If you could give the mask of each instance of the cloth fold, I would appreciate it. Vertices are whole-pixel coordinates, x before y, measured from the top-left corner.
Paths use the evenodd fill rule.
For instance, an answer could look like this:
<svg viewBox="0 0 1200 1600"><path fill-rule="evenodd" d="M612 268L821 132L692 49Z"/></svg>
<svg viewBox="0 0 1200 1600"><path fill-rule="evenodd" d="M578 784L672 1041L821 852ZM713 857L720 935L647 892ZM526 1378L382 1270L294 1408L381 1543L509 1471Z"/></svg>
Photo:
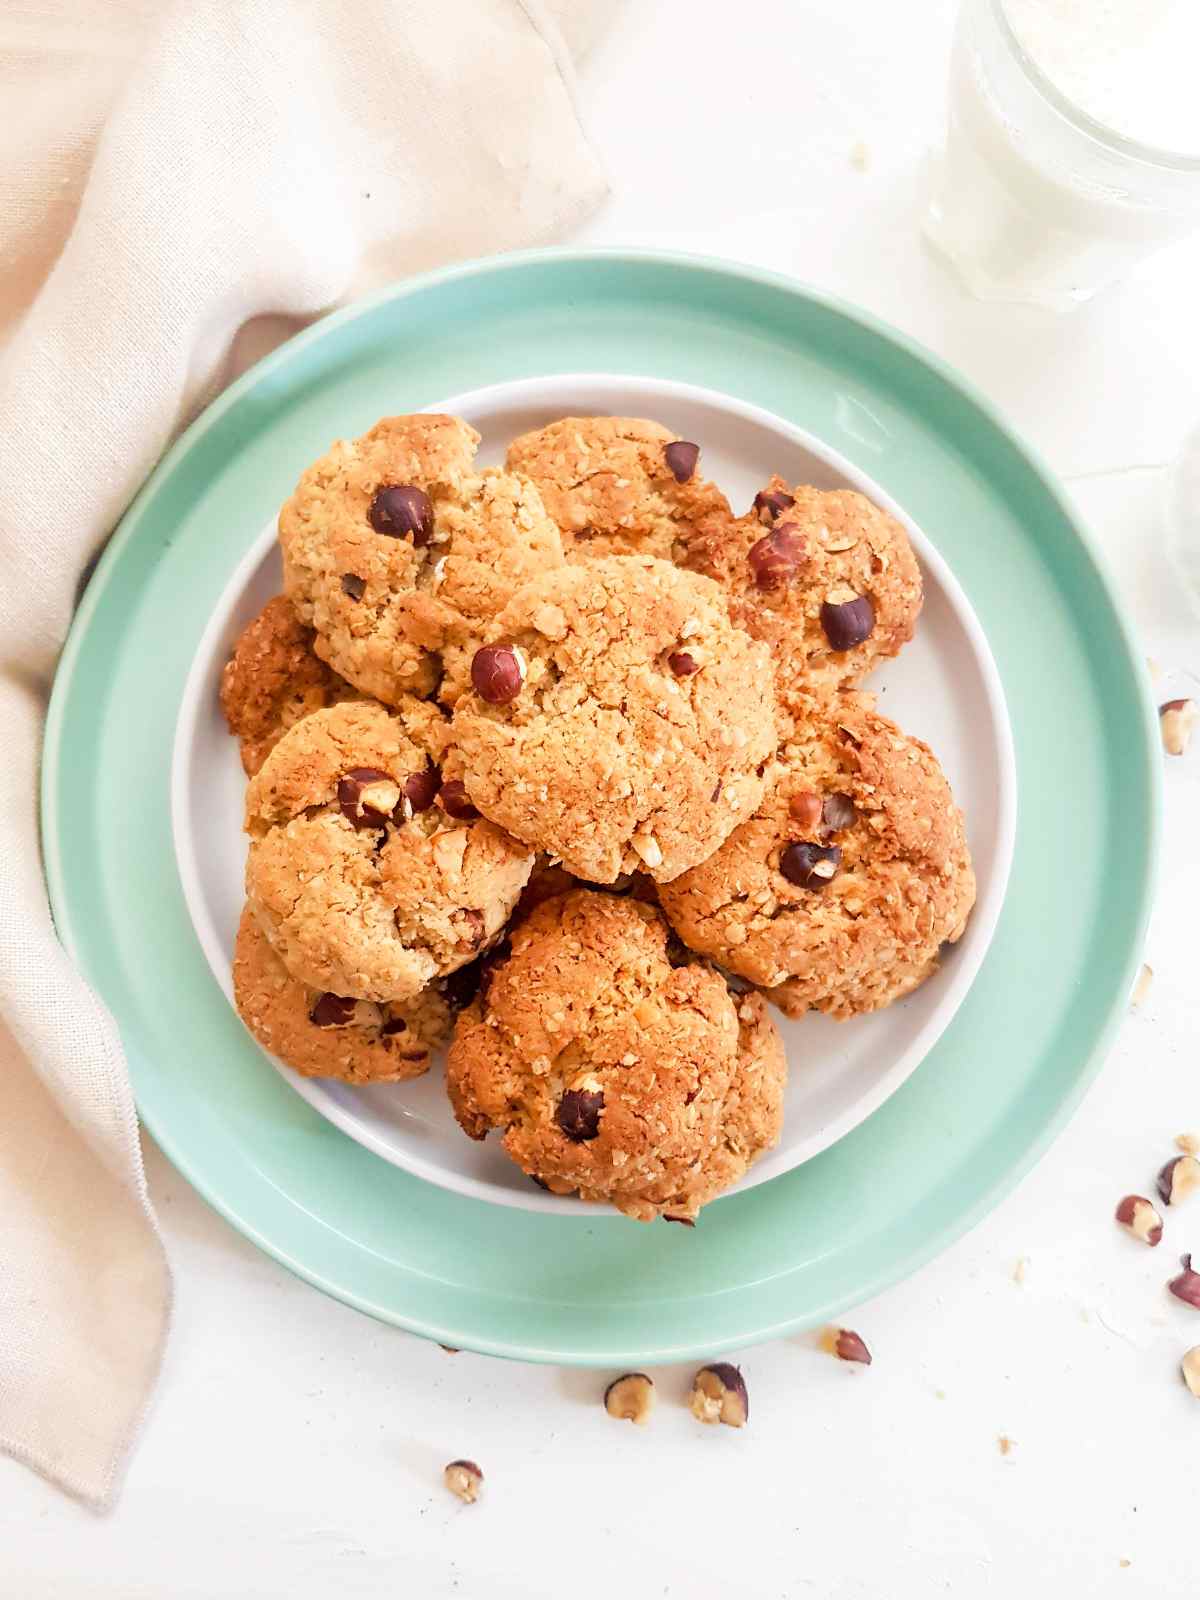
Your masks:
<svg viewBox="0 0 1200 1600"><path fill-rule="evenodd" d="M170 1313L171 1276L144 1182L133 1103L116 1025L68 962L54 935L42 880L37 829L37 768L45 704L82 572L165 447L208 397L286 333L374 285L455 259L554 238L598 204L606 184L574 110L569 46L588 48L611 10L599 0L210 0L203 6L147 0L44 0L0 14L0 94L8 114L0 167L0 742L0 1138L0 1447L99 1509L111 1504L158 1369Z"/></svg>

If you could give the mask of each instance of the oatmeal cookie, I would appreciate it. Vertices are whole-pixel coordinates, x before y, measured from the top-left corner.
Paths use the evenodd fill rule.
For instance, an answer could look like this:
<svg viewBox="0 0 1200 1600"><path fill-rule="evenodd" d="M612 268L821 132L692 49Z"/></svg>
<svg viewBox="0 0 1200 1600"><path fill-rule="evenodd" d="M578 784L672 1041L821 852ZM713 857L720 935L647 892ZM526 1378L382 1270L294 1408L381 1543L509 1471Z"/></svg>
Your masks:
<svg viewBox="0 0 1200 1600"><path fill-rule="evenodd" d="M392 705L404 695L431 696L445 680L449 699L461 683L459 656L523 581L563 562L560 536L532 483L505 472L471 470L478 434L461 420L446 416L420 415L385 419L356 441L340 441L305 473L279 515L286 591L302 621L315 629L317 654L364 693Z"/></svg>
<svg viewBox="0 0 1200 1600"><path fill-rule="evenodd" d="M732 626L718 585L653 558L613 557L552 572L522 588L496 620L486 645L472 657L472 688L457 704L452 728L466 790L480 811L514 836L558 859L574 876L610 885L620 874L641 869L663 882L707 858L759 802L765 767L776 741L769 651Z"/></svg>
<svg viewBox="0 0 1200 1600"><path fill-rule="evenodd" d="M681 534L704 515L730 514L724 495L698 473L699 448L655 422L643 419L604 417L567 417L515 439L508 449L506 466L536 482L547 510L561 531L569 560L587 560L602 556L637 554L673 559Z"/></svg>
<svg viewBox="0 0 1200 1600"><path fill-rule="evenodd" d="M455 1011L439 985L430 986L405 1003L378 1003L311 989L288 973L248 905L243 911L237 935L233 971L235 1003L243 1022L262 1046L302 1076L335 1078L354 1084L410 1080L429 1070L433 1051L451 1036Z"/></svg>
<svg viewBox="0 0 1200 1600"><path fill-rule="evenodd" d="M760 492L750 513L740 518L707 517L685 541L680 564L716 579L726 589L734 622L772 647L780 702L786 706L793 692L855 685L884 657L894 656L912 636L922 603L922 575L902 524L855 491L793 486L776 477Z"/></svg>
<svg viewBox="0 0 1200 1600"><path fill-rule="evenodd" d="M762 803L710 859L659 890L662 908L685 943L762 988L790 1016L813 1008L841 1018L881 1008L912 990L936 969L940 946L960 938L975 898L975 883L961 814L933 752L873 709L867 695L847 694L795 703L796 725L777 753Z"/></svg>
<svg viewBox="0 0 1200 1600"><path fill-rule="evenodd" d="M292 975L314 989L377 1002L411 1000L432 981L466 964L498 938L532 869L533 853L478 816L463 816L444 790L439 766L441 717L430 705L410 701L394 714L372 702L348 703L313 713L284 736L247 787L246 830L252 836L246 871L247 896L264 931Z"/></svg>
<svg viewBox="0 0 1200 1600"><path fill-rule="evenodd" d="M348 699L359 699L358 692L314 653L314 632L300 622L288 598L280 595L270 599L260 613L245 626L221 675L220 702L232 735L239 740L242 764L247 776L253 776L286 730L311 712Z"/></svg>
<svg viewBox="0 0 1200 1600"><path fill-rule="evenodd" d="M541 904L511 933L511 953L494 964L474 1003L461 1014L448 1058L447 1087L456 1118L474 1139L499 1129L506 1152L527 1173L550 1190L610 1203L638 1221L668 1215L688 1220L778 1135L783 1073L777 1034L749 996L734 999L723 979L701 960L671 964L667 925L657 910L633 898L578 889Z"/></svg>

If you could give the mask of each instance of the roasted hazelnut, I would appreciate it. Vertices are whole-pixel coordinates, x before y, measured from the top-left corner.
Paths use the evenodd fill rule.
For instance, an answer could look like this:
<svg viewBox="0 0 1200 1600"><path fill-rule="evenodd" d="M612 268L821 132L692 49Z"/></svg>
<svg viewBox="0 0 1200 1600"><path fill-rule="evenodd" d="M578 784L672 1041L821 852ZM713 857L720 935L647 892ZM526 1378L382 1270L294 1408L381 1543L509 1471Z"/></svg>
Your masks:
<svg viewBox="0 0 1200 1600"><path fill-rule="evenodd" d="M666 445L664 451L665 463L678 483L688 482L694 473L700 453L700 447L691 441L677 440Z"/></svg>
<svg viewBox="0 0 1200 1600"><path fill-rule="evenodd" d="M1183 1271L1168 1283L1168 1289L1174 1296L1195 1309L1200 1310L1200 1274L1192 1269L1192 1255L1186 1254L1181 1257Z"/></svg>
<svg viewBox="0 0 1200 1600"><path fill-rule="evenodd" d="M1183 698L1167 701L1159 707L1160 729L1163 746L1167 753L1174 756L1181 756L1187 752L1198 713L1198 709L1194 700Z"/></svg>
<svg viewBox="0 0 1200 1600"><path fill-rule="evenodd" d="M647 1423L655 1405L655 1387L650 1377L643 1373L635 1372L623 1375L608 1385L604 1395L604 1406L610 1416L642 1425Z"/></svg>
<svg viewBox="0 0 1200 1600"><path fill-rule="evenodd" d="M756 587L762 590L769 590L784 586L791 581L804 559L805 543L797 525L793 523L781 523L752 546L748 553L747 558Z"/></svg>
<svg viewBox="0 0 1200 1600"><path fill-rule="evenodd" d="M576 1143L586 1142L598 1138L600 1116L604 1106L604 1091L568 1090L563 1094L555 1113L555 1121L567 1138Z"/></svg>
<svg viewBox="0 0 1200 1600"><path fill-rule="evenodd" d="M463 1458L450 1462L444 1469L444 1482L446 1487L460 1499L467 1503L473 1503L477 1500L483 1484L483 1473L475 1462Z"/></svg>
<svg viewBox="0 0 1200 1600"><path fill-rule="evenodd" d="M351 769L342 775L337 784L337 797L340 810L356 830L385 828L391 814L400 801L400 786L386 773L378 769L361 767Z"/></svg>
<svg viewBox="0 0 1200 1600"><path fill-rule="evenodd" d="M822 809L822 821L824 828L830 832L842 831L852 826L856 820L857 812L851 797L843 793L836 793L825 798Z"/></svg>
<svg viewBox="0 0 1200 1600"><path fill-rule="evenodd" d="M525 680L526 672L525 663L520 651L511 645L495 644L481 647L474 655L471 667L472 684L482 700L490 704L507 704L518 696Z"/></svg>
<svg viewBox="0 0 1200 1600"><path fill-rule="evenodd" d="M1200 1345L1186 1352L1181 1362L1181 1374L1184 1382L1192 1395L1200 1400Z"/></svg>
<svg viewBox="0 0 1200 1600"><path fill-rule="evenodd" d="M1131 1194L1124 1197L1119 1203L1115 1213L1115 1220L1131 1234L1149 1246L1157 1246L1161 1241L1163 1234L1163 1224L1162 1217L1151 1201L1143 1197Z"/></svg>
<svg viewBox="0 0 1200 1600"><path fill-rule="evenodd" d="M395 538L410 537L415 548L429 544L433 531L433 508L428 495L419 487L412 485L382 486L374 496L368 514L368 519L373 529L378 533Z"/></svg>
<svg viewBox="0 0 1200 1600"><path fill-rule="evenodd" d="M405 801L413 814L422 812L430 808L435 802L441 783L441 772L434 764L430 763L423 770L412 774L406 779L403 788L402 807Z"/></svg>
<svg viewBox="0 0 1200 1600"><path fill-rule="evenodd" d="M341 588L348 597L355 601L360 600L365 592L366 582L362 577L355 574L344 574L341 578Z"/></svg>
<svg viewBox="0 0 1200 1600"><path fill-rule="evenodd" d="M442 784L437 797L438 803L444 812L453 819L465 821L477 818L480 814L468 797L463 780L453 779Z"/></svg>
<svg viewBox="0 0 1200 1600"><path fill-rule="evenodd" d="M874 630L875 616L873 604L868 596L860 595L841 601L826 600L820 608L820 621L831 648L837 652L846 651L865 641Z"/></svg>
<svg viewBox="0 0 1200 1600"><path fill-rule="evenodd" d="M852 1330L832 1326L824 1330L819 1341L821 1349L843 1361L869 1365L873 1361L869 1350L861 1336Z"/></svg>
<svg viewBox="0 0 1200 1600"><path fill-rule="evenodd" d="M822 846L807 842L792 842L785 847L780 856L779 869L783 877L800 888L821 889L836 875L843 857L839 846Z"/></svg>
<svg viewBox="0 0 1200 1600"><path fill-rule="evenodd" d="M761 524L768 526L775 522L782 512L796 504L794 497L782 491L764 491L756 493L752 507L752 513Z"/></svg>
<svg viewBox="0 0 1200 1600"><path fill-rule="evenodd" d="M327 992L317 996L310 1007L309 1020L316 1026L323 1028L343 1027L352 1023L356 1012L357 1002L354 998L341 996Z"/></svg>
<svg viewBox="0 0 1200 1600"><path fill-rule="evenodd" d="M748 1423L749 1411L748 1394L741 1370L731 1364L722 1362L705 1366L698 1370L694 1377L689 1399L691 1413L702 1423L713 1424L721 1423L740 1428Z"/></svg>
<svg viewBox="0 0 1200 1600"><path fill-rule="evenodd" d="M789 815L804 832L814 831L822 821L823 807L821 797L809 790L792 795L788 803Z"/></svg>
<svg viewBox="0 0 1200 1600"><path fill-rule="evenodd" d="M1160 1170L1157 1181L1159 1195L1167 1205L1177 1205L1200 1189L1200 1161L1194 1156L1186 1154L1172 1159Z"/></svg>

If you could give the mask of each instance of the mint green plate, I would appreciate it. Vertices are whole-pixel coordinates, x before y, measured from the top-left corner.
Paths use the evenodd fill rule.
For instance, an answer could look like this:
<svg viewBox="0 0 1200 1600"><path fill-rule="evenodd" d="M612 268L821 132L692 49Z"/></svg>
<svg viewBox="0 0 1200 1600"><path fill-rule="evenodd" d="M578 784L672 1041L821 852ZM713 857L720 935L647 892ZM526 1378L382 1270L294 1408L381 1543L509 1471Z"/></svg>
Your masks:
<svg viewBox="0 0 1200 1600"><path fill-rule="evenodd" d="M979 1218L1043 1151L1096 1071L1128 995L1148 913L1158 824L1157 738L1138 652L1090 546L1048 473L957 377L887 328L782 279L712 261L644 254L541 252L483 262L417 280L324 320L270 357L219 398L168 454L129 511L88 587L63 657L49 714L42 795L46 866L60 936L119 1020L142 1117L173 1161L235 1226L307 1280L361 1309L445 1343L524 1359L620 1365L700 1356L826 1319L919 1266ZM1021 817L1006 907L980 975L948 1030L908 1083L853 1134L797 1170L711 1208L693 1231L597 1215L584 1222L488 1205L424 1183L368 1153L315 1113L260 1056L211 978L185 910L172 849L167 779L179 696L203 626L234 564L293 484L302 463L386 413L521 375L604 370L647 373L716 388L783 415L862 464L926 530L962 583L988 635L1005 687L1017 749Z"/></svg>

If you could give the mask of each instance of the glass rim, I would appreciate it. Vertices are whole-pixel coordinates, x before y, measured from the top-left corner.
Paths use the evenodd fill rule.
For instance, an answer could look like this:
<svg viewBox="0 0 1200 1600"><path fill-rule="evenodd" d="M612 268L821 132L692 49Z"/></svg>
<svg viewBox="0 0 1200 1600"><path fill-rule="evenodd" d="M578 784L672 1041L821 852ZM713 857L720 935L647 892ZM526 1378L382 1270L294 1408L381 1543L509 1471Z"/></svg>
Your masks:
<svg viewBox="0 0 1200 1600"><path fill-rule="evenodd" d="M1200 153L1194 155L1144 143L1126 136L1086 111L1058 88L1039 66L1022 43L1008 16L1005 0L986 0L1015 59L1033 86L1053 108L1078 130L1117 154L1160 169L1179 173L1200 174Z"/></svg>

